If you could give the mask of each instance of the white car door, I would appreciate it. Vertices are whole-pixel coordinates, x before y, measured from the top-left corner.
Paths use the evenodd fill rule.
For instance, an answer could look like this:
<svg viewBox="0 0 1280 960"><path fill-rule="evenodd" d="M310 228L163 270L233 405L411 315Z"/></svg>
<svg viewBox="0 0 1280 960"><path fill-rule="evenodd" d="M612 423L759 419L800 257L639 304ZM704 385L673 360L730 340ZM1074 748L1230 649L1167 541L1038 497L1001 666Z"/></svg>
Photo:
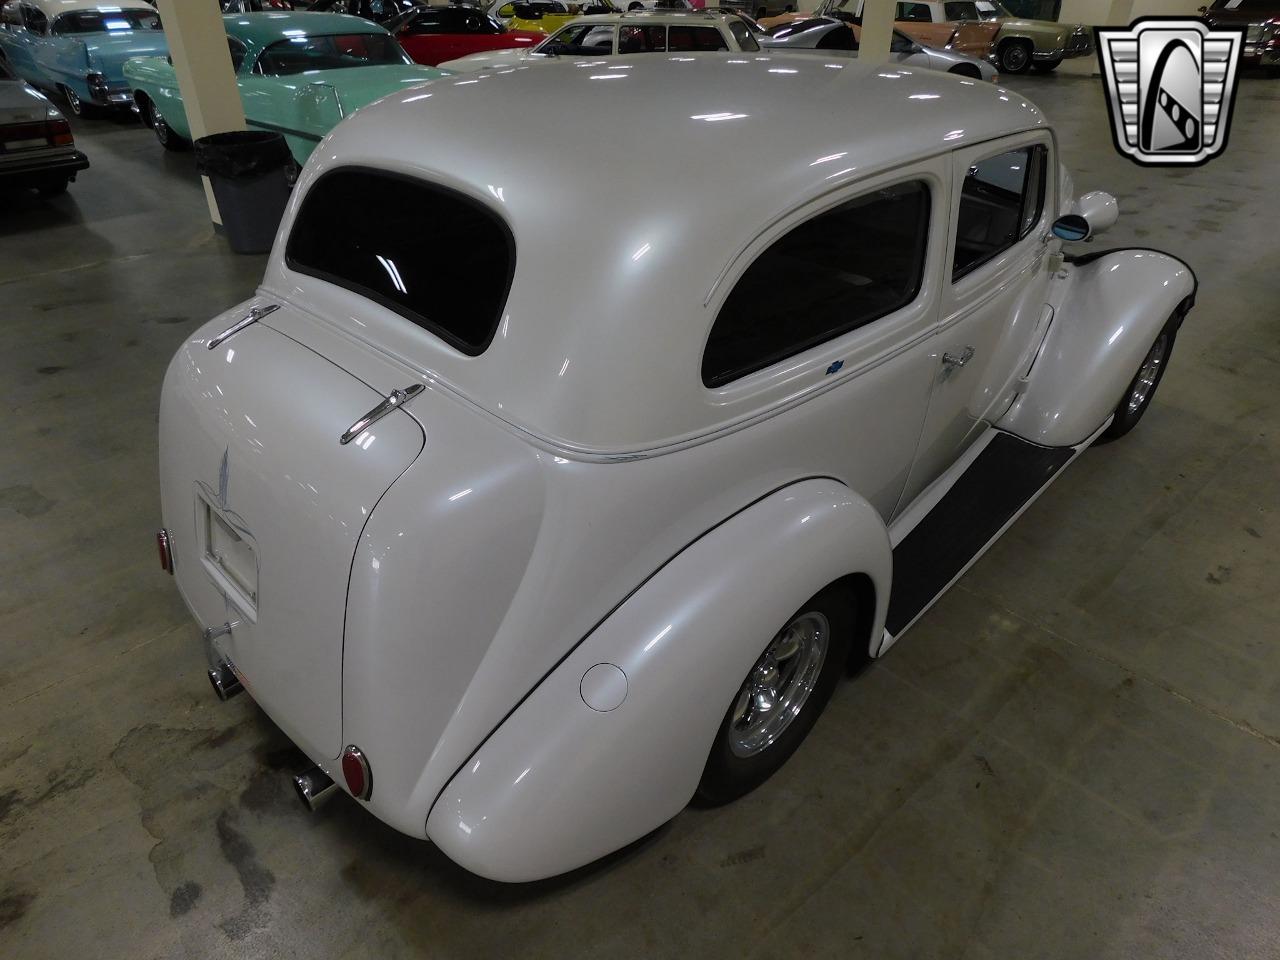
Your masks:
<svg viewBox="0 0 1280 960"><path fill-rule="evenodd" d="M900 510L953 463L987 426L1010 407L1052 317L1046 302L1050 276L1046 261L1052 239L1049 227L1056 204L1056 157L1050 135L1037 131L957 151L953 155L953 179L948 252L939 323L933 346L937 372L918 452L899 505Z"/></svg>

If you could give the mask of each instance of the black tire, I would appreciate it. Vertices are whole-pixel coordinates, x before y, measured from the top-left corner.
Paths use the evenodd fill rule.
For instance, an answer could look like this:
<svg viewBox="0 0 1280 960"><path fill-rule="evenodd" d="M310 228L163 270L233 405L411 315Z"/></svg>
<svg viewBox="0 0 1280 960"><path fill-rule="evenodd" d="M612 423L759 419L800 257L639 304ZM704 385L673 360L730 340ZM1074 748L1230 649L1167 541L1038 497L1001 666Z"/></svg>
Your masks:
<svg viewBox="0 0 1280 960"><path fill-rule="evenodd" d="M1099 438L1098 443L1105 443L1122 437L1134 428L1148 409L1168 367L1181 317L1176 313L1165 325L1147 353L1117 406L1111 423ZM1148 365L1155 362L1154 377Z"/></svg>
<svg viewBox="0 0 1280 960"><path fill-rule="evenodd" d="M1000 72L1009 75L1019 75L1025 73L1031 67L1033 46L1028 40L1005 40L999 47L997 54Z"/></svg>
<svg viewBox="0 0 1280 960"><path fill-rule="evenodd" d="M1058 68L1062 61L1061 58L1057 60L1043 61L1032 61L1032 67L1035 72L1043 74L1051 73Z"/></svg>
<svg viewBox="0 0 1280 960"><path fill-rule="evenodd" d="M970 64L961 63L954 66L947 71L951 74L973 79L981 79L981 72L977 66Z"/></svg>
<svg viewBox="0 0 1280 960"><path fill-rule="evenodd" d="M51 179L39 184L37 188L41 196L46 197L53 197L63 194L67 191L70 180L67 176Z"/></svg>
<svg viewBox="0 0 1280 960"><path fill-rule="evenodd" d="M806 602L769 642L728 706L714 740L695 798L701 806L716 806L733 801L757 788L776 772L798 748L813 727L829 700L847 664L856 621L852 602L848 592L832 584ZM762 668L770 654L786 641L787 631L797 624L810 624L815 617L826 624L825 650L806 697L799 702L799 710L753 753L742 755L741 739L744 726L740 721L739 708L751 681ZM780 719L791 711L781 710L772 714ZM799 676L804 670L796 665L793 676ZM774 669L788 660L773 660Z"/></svg>
<svg viewBox="0 0 1280 960"><path fill-rule="evenodd" d="M644 9L643 4L638 2L632 2L627 8L628 11L635 11Z"/></svg>
<svg viewBox="0 0 1280 960"><path fill-rule="evenodd" d="M143 101L148 125L152 128L158 141L166 150L174 152L183 152L190 149L191 143L174 132L169 127L153 101L149 99Z"/></svg>

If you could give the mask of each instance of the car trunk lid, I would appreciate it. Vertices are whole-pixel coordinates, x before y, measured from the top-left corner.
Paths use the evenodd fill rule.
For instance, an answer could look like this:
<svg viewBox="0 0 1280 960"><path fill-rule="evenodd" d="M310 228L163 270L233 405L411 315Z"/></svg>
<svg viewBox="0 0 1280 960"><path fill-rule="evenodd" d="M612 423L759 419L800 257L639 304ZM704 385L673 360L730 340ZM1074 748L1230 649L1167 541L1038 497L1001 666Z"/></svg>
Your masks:
<svg viewBox="0 0 1280 960"><path fill-rule="evenodd" d="M342 655L347 592L352 559L361 532L376 502L423 450L424 434L417 421L395 408L346 444L338 443L343 431L382 402L399 375L394 367L365 362L361 379L262 321L250 323L210 349L212 338L245 316L250 304L206 326L177 353L166 376L160 418L162 511L172 538L177 583L201 626L216 632L227 623L232 629L209 641L210 661L229 660L245 686L276 723L313 759L335 758L342 748ZM265 303L278 308L277 318L286 317L293 308Z"/></svg>

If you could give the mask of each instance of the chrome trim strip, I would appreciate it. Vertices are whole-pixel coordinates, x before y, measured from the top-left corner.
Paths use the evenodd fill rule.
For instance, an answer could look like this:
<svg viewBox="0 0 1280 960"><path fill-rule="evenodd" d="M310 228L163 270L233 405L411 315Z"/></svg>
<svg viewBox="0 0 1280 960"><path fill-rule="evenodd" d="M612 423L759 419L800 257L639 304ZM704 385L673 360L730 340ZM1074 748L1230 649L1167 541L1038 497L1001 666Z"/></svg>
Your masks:
<svg viewBox="0 0 1280 960"><path fill-rule="evenodd" d="M389 396L358 420L340 436L339 441L340 445L346 445L366 430L371 425L426 388L422 383L411 385L403 390L397 389L393 390Z"/></svg>
<svg viewBox="0 0 1280 960"><path fill-rule="evenodd" d="M280 308L278 304L268 304L252 308L247 316L238 321L208 342L207 349L213 350L226 340Z"/></svg>

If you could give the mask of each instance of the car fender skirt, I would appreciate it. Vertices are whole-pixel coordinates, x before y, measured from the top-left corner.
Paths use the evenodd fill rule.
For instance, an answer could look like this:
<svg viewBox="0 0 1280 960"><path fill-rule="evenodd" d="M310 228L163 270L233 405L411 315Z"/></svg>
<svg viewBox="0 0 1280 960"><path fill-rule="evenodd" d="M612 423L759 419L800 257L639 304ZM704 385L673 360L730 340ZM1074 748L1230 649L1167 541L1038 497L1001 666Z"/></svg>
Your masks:
<svg viewBox="0 0 1280 960"><path fill-rule="evenodd" d="M876 589L872 636L879 636L885 619L892 565L889 537L879 513L844 485L832 479L809 479L785 487L740 512L686 548L619 606L522 702L453 777L432 808L426 826L428 836L450 857L477 875L508 882L529 881L576 869L645 835L679 812L693 796L721 719L741 681L775 633L815 592L849 574L866 574Z"/></svg>
<svg viewBox="0 0 1280 960"><path fill-rule="evenodd" d="M997 426L1030 441L1050 447L1075 446L1091 436L1113 411L1150 347L1171 316L1185 313L1193 305L1198 281L1190 267L1168 254L1148 249L1124 249L1107 251L1068 261L1065 289L1053 299L1060 302L1041 349L1026 376L1025 387Z"/></svg>

